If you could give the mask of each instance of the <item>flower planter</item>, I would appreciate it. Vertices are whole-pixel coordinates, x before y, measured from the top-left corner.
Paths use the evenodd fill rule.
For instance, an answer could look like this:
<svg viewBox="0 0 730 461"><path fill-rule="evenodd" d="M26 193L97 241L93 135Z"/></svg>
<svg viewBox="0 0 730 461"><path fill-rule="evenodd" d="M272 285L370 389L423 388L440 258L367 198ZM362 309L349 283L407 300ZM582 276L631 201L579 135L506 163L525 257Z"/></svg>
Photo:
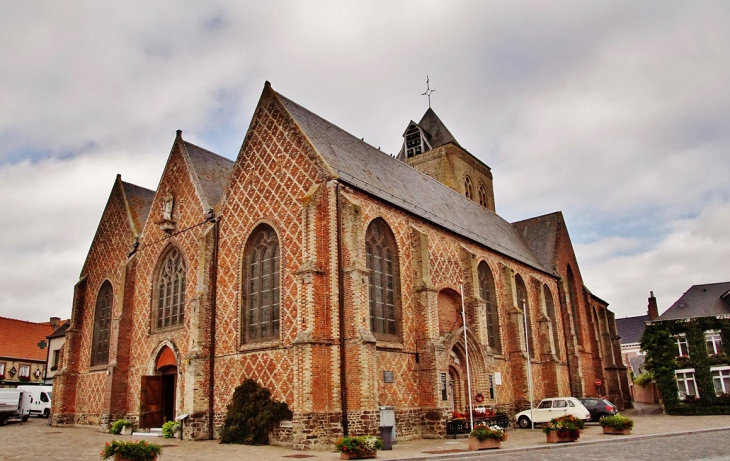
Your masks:
<svg viewBox="0 0 730 461"><path fill-rule="evenodd" d="M468 437L468 449L472 451L488 449L499 449L501 445L501 440L492 438L488 438L480 442L476 437Z"/></svg>
<svg viewBox="0 0 730 461"><path fill-rule="evenodd" d="M354 459L375 458L377 457L377 452L369 452L365 454L361 455L353 454L344 452L340 452L340 459L345 460Z"/></svg>
<svg viewBox="0 0 730 461"><path fill-rule="evenodd" d="M123 426L121 430L121 435L131 435L132 433L132 429L134 429L130 426Z"/></svg>
<svg viewBox="0 0 730 461"><path fill-rule="evenodd" d="M547 441L547 443L558 443L573 442L577 440L577 437L559 437L557 433L557 431L551 431L546 435Z"/></svg>
<svg viewBox="0 0 730 461"><path fill-rule="evenodd" d="M604 434L625 435L630 435L631 431L631 429L618 429L608 426L604 426L603 428L603 432Z"/></svg>

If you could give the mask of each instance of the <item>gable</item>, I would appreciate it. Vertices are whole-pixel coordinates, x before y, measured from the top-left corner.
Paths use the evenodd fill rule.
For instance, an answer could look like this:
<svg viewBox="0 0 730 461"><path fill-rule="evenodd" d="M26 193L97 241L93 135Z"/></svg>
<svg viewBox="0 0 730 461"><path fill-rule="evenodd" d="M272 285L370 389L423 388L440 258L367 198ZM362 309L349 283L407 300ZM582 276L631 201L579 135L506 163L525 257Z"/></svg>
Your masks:
<svg viewBox="0 0 730 461"><path fill-rule="evenodd" d="M82 276L90 271L90 267L98 261L122 261L137 235L131 221L123 184L121 176L117 175L90 247L81 274Z"/></svg>
<svg viewBox="0 0 730 461"><path fill-rule="evenodd" d="M516 222L512 224L520 233L544 267L552 269L556 267L558 228L558 224L561 217L560 212L553 213Z"/></svg>

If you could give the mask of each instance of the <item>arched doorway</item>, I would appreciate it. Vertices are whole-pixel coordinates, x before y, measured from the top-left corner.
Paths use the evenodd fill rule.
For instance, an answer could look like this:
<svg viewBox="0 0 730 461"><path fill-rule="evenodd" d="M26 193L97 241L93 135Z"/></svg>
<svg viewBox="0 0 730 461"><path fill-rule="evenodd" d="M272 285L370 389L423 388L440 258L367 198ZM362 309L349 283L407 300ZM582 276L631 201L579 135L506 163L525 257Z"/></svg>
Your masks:
<svg viewBox="0 0 730 461"><path fill-rule="evenodd" d="M154 375L142 376L140 428L161 427L165 422L174 420L176 414L176 408L177 360L174 353L170 347L164 345L157 355L154 368Z"/></svg>

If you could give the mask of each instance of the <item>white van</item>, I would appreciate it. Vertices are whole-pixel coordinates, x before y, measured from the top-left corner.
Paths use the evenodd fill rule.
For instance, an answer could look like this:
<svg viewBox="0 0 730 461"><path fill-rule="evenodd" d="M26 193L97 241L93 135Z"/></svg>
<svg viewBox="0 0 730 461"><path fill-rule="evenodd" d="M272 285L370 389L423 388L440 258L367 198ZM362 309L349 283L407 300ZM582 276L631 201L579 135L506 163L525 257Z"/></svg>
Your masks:
<svg viewBox="0 0 730 461"><path fill-rule="evenodd" d="M0 426L3 426L9 419L20 419L24 422L28 420L30 409L30 395L22 390L16 389L5 388L0 390Z"/></svg>
<svg viewBox="0 0 730 461"><path fill-rule="evenodd" d="M51 398L52 386L41 386L25 385L23 386L18 386L18 389L30 395L30 414L47 418L50 416L51 406Z"/></svg>

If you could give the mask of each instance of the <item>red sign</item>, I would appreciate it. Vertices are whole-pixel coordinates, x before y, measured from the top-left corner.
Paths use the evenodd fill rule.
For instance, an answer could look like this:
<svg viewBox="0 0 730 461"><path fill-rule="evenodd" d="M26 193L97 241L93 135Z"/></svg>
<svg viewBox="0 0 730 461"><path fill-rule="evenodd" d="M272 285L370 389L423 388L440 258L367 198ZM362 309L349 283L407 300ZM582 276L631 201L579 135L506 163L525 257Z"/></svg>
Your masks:
<svg viewBox="0 0 730 461"><path fill-rule="evenodd" d="M599 378L595 380L595 384L598 388L599 387L602 385L602 380Z"/></svg>

